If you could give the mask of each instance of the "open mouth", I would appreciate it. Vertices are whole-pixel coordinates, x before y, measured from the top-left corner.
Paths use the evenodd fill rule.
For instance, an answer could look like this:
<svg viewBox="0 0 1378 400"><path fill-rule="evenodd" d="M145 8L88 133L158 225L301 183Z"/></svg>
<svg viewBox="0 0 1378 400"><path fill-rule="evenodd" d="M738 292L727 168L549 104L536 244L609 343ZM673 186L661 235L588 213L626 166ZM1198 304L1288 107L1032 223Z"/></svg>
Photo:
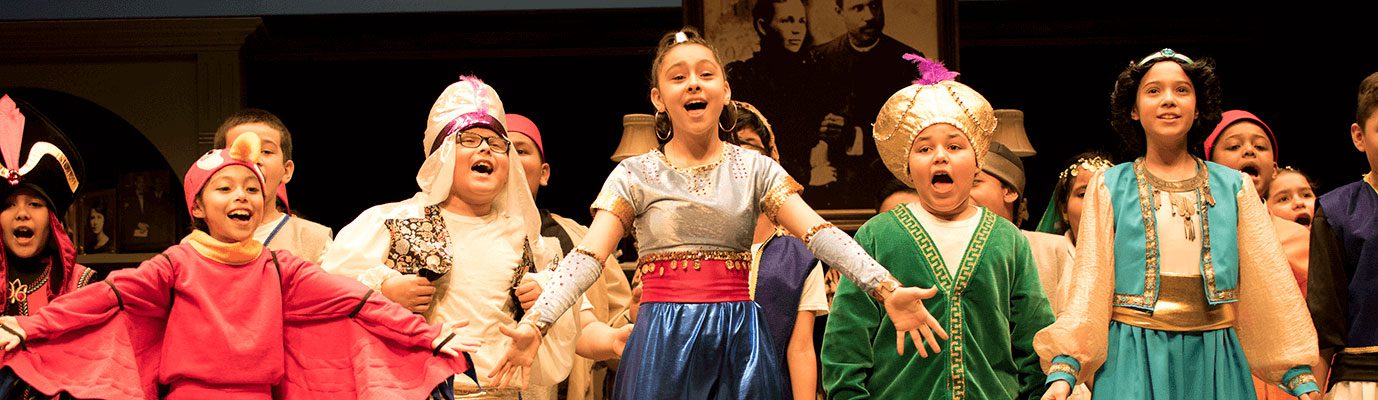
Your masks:
<svg viewBox="0 0 1378 400"><path fill-rule="evenodd" d="M1306 226L1310 226L1312 220L1312 216L1307 214L1301 214L1296 217L1295 222L1301 225Z"/></svg>
<svg viewBox="0 0 1378 400"><path fill-rule="evenodd" d="M1257 177L1260 175L1260 171L1258 167L1251 164L1241 166L1240 171L1248 174L1253 177Z"/></svg>
<svg viewBox="0 0 1378 400"><path fill-rule="evenodd" d="M18 227L13 230L13 233L16 238L25 239L29 239L34 236L34 232L32 228L26 227Z"/></svg>
<svg viewBox="0 0 1378 400"><path fill-rule="evenodd" d="M494 167L491 161L487 160L480 160L471 165L471 170L477 173L485 175L491 175L494 171Z"/></svg>
<svg viewBox="0 0 1378 400"><path fill-rule="evenodd" d="M701 100L693 100L685 104L685 109L689 111L697 111L706 109L708 102Z"/></svg>
<svg viewBox="0 0 1378 400"><path fill-rule="evenodd" d="M247 210L234 210L228 213L228 218L235 221L244 222L249 222L252 217L252 213Z"/></svg>
<svg viewBox="0 0 1378 400"><path fill-rule="evenodd" d="M936 171L931 179L931 184L936 191L945 191L951 188L955 182L949 173L945 171Z"/></svg>

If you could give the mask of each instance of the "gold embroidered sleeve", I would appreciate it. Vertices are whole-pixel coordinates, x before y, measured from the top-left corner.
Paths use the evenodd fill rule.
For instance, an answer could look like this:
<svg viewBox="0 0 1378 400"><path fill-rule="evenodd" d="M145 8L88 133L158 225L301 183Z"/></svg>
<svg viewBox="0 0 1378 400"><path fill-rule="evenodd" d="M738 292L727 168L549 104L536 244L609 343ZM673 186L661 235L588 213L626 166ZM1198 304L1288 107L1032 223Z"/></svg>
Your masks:
<svg viewBox="0 0 1378 400"><path fill-rule="evenodd" d="M791 177L786 174L777 179L761 200L762 210L772 222L775 222L780 208L790 196L803 192L803 187Z"/></svg>
<svg viewBox="0 0 1378 400"><path fill-rule="evenodd" d="M1110 196L1102 174L1097 173L1089 184L1083 211L1069 293L1065 294L1066 303L1057 316L1056 322L1035 334L1034 346L1046 371L1052 367L1052 360L1060 355L1074 358L1080 365L1077 378L1079 382L1088 381L1105 360L1109 323L1111 314L1114 284L1114 212Z"/></svg>
<svg viewBox="0 0 1378 400"><path fill-rule="evenodd" d="M624 230L629 233L635 216L635 212L630 202L621 196L611 191L605 190L597 197L595 201L590 207L592 212L596 214L597 210L604 210L610 212L619 219L622 223Z"/></svg>
<svg viewBox="0 0 1378 400"><path fill-rule="evenodd" d="M1280 384L1290 368L1310 365L1314 371L1320 360L1316 333L1303 298L1280 246L1270 219L1249 178L1243 178L1245 186L1236 196L1238 203L1239 295L1238 317L1235 328L1253 374L1271 384Z"/></svg>

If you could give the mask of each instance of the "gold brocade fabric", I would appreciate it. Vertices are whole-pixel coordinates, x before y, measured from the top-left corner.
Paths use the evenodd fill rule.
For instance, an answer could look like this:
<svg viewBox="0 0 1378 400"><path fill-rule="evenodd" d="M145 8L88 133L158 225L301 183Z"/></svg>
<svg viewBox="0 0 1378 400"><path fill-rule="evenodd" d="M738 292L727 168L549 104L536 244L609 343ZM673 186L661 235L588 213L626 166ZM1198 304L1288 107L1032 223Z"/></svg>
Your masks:
<svg viewBox="0 0 1378 400"><path fill-rule="evenodd" d="M984 157L997 124L993 109L988 101L980 94L966 85L953 81L944 81L931 85L912 85L898 91L887 100L876 119L873 130L879 155L886 166L898 179L913 188L914 184L908 174L908 155L915 140L922 130L934 124L944 123L952 125L961 130L972 144L978 164Z"/></svg>
<svg viewBox="0 0 1378 400"><path fill-rule="evenodd" d="M1215 330L1233 326L1236 316L1234 303L1211 305L1207 302L1202 289L1202 276L1175 276L1165 274L1161 276L1158 298L1152 312L1126 307L1113 307L1112 320L1130 325L1162 331L1186 332Z"/></svg>

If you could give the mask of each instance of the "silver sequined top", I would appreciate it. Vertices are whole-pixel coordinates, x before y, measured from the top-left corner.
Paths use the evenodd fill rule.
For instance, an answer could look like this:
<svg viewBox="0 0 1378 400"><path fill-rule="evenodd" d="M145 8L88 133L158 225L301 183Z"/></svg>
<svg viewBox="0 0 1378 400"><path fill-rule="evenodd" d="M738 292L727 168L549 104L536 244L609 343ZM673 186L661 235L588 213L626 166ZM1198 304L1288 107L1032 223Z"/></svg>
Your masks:
<svg viewBox="0 0 1378 400"><path fill-rule="evenodd" d="M773 219L779 207L788 195L802 190L801 186L790 177L776 161L759 153L725 143L722 157L716 162L687 169L673 168L659 150L623 160L607 179L598 198L591 207L593 211L606 210L617 216L636 238L638 253L643 256L660 253L684 251L749 251L757 218L762 211Z"/></svg>

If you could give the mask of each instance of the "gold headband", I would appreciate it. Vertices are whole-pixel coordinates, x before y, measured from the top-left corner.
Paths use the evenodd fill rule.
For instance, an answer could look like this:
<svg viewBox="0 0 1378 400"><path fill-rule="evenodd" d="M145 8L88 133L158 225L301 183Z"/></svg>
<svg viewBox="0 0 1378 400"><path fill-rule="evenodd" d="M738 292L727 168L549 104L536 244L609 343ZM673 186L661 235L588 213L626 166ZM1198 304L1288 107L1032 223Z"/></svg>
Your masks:
<svg viewBox="0 0 1378 400"><path fill-rule="evenodd" d="M1093 173L1106 170L1114 166L1111 162L1103 158L1097 156L1089 158L1080 158L1074 163L1069 166L1059 174L1059 180L1067 179L1070 177L1077 177L1082 169Z"/></svg>

